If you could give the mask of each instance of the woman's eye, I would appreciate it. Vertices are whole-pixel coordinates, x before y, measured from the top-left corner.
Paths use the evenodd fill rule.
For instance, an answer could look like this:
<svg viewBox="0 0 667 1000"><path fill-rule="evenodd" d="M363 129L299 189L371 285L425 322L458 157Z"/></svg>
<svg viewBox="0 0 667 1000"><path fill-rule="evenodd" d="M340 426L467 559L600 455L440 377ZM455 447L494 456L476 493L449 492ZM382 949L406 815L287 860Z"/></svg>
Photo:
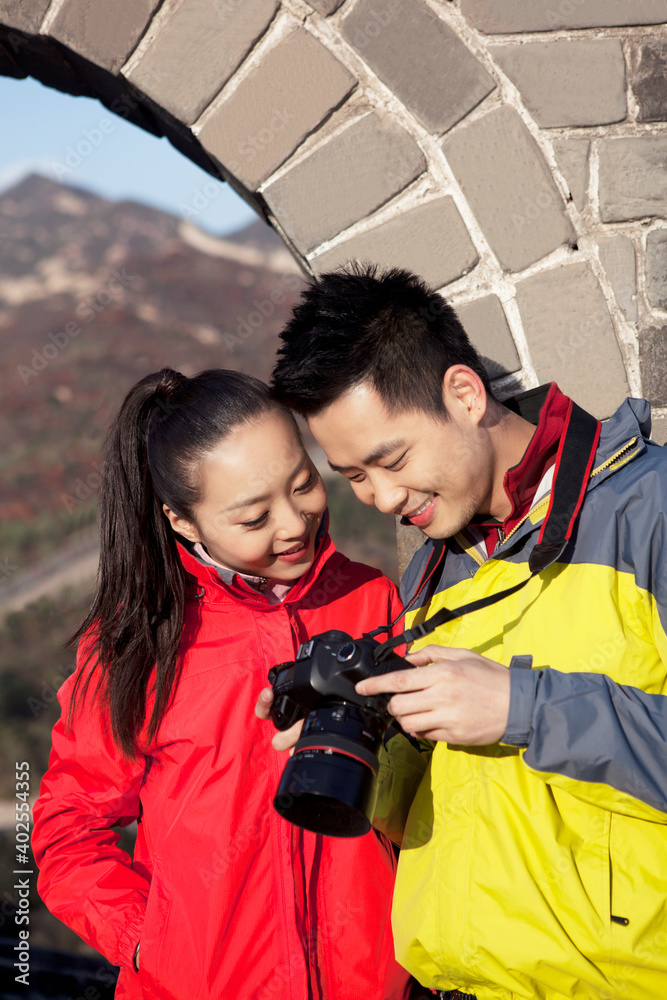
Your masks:
<svg viewBox="0 0 667 1000"><path fill-rule="evenodd" d="M258 518L252 521L242 522L242 526L248 527L250 528L257 527L264 523L268 517L268 512L265 512Z"/></svg>
<svg viewBox="0 0 667 1000"><path fill-rule="evenodd" d="M295 492L305 492L309 489L315 485L317 478L313 472L306 481L301 485L295 489Z"/></svg>

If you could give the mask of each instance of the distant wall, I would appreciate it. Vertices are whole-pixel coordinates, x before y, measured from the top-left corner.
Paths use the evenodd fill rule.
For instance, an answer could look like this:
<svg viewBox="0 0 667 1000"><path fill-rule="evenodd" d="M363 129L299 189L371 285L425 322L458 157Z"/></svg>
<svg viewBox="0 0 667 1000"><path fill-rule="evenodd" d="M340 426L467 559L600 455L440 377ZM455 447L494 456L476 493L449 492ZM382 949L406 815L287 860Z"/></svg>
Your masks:
<svg viewBox="0 0 667 1000"><path fill-rule="evenodd" d="M502 391L512 373L527 387L552 379L600 417L607 417L626 394L645 394L654 406L656 437L667 439L667 0L342 0L50 0L0 0L0 74L32 75L57 89L99 97L112 110L169 140L208 171L225 177L281 234L305 269L315 274L352 257L410 266L439 288L457 308Z"/></svg>

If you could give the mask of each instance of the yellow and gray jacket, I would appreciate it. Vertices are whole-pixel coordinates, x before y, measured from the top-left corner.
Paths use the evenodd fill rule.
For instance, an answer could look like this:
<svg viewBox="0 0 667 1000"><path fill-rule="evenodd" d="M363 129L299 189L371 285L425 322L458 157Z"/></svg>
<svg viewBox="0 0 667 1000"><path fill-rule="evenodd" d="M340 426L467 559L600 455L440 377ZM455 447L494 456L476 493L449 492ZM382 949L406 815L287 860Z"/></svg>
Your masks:
<svg viewBox="0 0 667 1000"><path fill-rule="evenodd" d="M510 722L503 742L485 748L438 744L421 755L398 736L386 749L406 766L384 767L377 824L397 840L407 812L394 898L393 923L397 958L424 986L444 990L459 988L483 1000L537 998L548 1000L663 1000L667 995L667 814L666 709L662 695L667 692L667 451L647 439L650 426L648 402L628 399L604 425L575 534L562 556L515 595L445 625L411 649L432 643L470 649L509 666L513 657L532 656L532 670L513 669ZM505 589L529 576L528 560L549 507L551 477L547 473L528 515L488 558L484 545L468 529L449 541L442 575L428 606L408 613L409 626L446 607L456 607ZM429 540L413 558L401 585L406 604L419 584L433 544Z"/></svg>

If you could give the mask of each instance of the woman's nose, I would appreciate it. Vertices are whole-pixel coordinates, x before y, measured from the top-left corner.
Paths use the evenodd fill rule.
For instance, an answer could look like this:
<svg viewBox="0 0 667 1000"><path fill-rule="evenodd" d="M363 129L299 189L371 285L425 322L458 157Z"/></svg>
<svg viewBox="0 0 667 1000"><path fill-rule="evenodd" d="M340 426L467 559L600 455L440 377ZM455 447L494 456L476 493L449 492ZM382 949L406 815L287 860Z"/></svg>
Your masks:
<svg viewBox="0 0 667 1000"><path fill-rule="evenodd" d="M295 506L288 505L283 512L281 517L279 526L276 534L283 539L300 538L303 536L306 526L303 512Z"/></svg>

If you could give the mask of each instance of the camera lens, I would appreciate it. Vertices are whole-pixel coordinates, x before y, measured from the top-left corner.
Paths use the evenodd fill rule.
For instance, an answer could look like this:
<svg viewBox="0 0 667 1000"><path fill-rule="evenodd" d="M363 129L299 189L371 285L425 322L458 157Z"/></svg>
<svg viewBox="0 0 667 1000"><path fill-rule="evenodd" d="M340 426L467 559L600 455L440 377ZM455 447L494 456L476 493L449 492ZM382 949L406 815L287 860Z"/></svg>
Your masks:
<svg viewBox="0 0 667 1000"><path fill-rule="evenodd" d="M365 764L332 750L307 748L293 755L284 770L273 805L281 816L296 826L317 833L345 838L361 836L369 832L377 798L377 790L374 771Z"/></svg>
<svg viewBox="0 0 667 1000"><path fill-rule="evenodd" d="M286 766L274 802L275 809L288 821L312 832L341 837L361 836L369 831L377 799L378 750L385 727L380 717L349 703L338 703L320 707L309 714L293 755Z"/></svg>

